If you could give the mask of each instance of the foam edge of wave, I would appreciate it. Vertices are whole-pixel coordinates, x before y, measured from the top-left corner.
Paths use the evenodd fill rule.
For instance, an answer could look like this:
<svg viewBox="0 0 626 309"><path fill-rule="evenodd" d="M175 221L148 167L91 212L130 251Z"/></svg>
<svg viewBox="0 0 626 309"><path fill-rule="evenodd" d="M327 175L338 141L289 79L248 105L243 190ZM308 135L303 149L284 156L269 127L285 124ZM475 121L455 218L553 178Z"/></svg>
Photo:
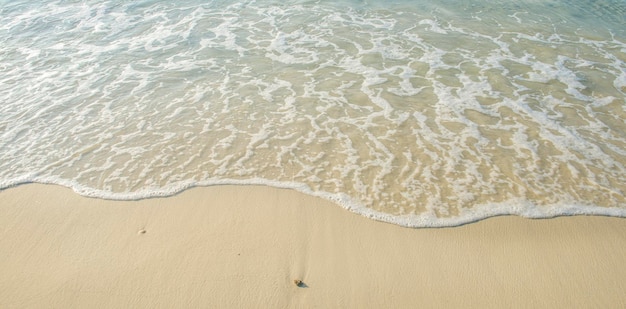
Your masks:
<svg viewBox="0 0 626 309"><path fill-rule="evenodd" d="M80 196L109 200L126 201L171 197L193 188L226 185L247 186L263 186L294 190L301 193L329 201L351 212L373 220L410 228L442 228L455 227L473 223L494 217L503 216L517 216L529 219L549 219L558 217L577 216L602 216L626 218L626 208L608 207L600 207L573 203L559 203L540 207L521 199L500 203L483 204L470 209L462 210L459 216L453 217L438 217L431 213L426 213L418 215L394 215L381 212L365 207L352 198L345 194L314 191L304 184L277 181L260 178L254 178L245 180L229 179L213 179L202 181L187 181L164 188L134 192L127 192L115 193L99 189L90 188L73 181L45 177L26 176L0 183L0 191L31 183L59 185L70 189Z"/></svg>

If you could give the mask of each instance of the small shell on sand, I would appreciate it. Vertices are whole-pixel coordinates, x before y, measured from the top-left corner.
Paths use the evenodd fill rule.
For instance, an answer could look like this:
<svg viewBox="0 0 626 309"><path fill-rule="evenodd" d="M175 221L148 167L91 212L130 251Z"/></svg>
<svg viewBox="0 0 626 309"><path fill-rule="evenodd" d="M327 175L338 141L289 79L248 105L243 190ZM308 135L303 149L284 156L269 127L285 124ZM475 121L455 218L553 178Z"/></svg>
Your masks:
<svg viewBox="0 0 626 309"><path fill-rule="evenodd" d="M293 281L295 285L299 287L302 286L303 283L302 280L296 279Z"/></svg>

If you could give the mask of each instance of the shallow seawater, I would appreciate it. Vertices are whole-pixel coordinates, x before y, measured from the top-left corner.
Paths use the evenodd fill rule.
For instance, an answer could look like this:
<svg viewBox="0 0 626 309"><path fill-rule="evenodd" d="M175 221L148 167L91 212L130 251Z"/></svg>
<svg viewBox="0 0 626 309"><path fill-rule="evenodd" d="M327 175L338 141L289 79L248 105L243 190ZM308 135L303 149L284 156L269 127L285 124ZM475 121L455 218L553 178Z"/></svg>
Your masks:
<svg viewBox="0 0 626 309"><path fill-rule="evenodd" d="M55 183L67 186L84 195L114 199L133 199L171 195L190 187L223 184L259 184L290 188L331 200L364 216L407 226L450 226L502 214L542 217L577 214L626 216L626 1L603 1L544 0L500 1L335 1L146 1L0 1L0 189L27 182Z"/></svg>

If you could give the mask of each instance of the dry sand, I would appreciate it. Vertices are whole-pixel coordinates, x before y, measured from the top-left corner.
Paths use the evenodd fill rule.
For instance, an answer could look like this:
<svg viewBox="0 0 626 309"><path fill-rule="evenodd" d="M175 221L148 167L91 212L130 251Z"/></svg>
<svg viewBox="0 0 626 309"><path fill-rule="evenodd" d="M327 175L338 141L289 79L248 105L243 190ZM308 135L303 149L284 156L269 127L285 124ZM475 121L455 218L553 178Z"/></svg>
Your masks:
<svg viewBox="0 0 626 309"><path fill-rule="evenodd" d="M285 308L511 308L626 308L626 219L603 217L572 217L543 220L532 220L514 217L498 217L460 227L439 229L410 229L370 220L344 210L329 202L288 190L249 186L224 186L192 189L170 198L123 202L80 197L68 189L50 185L28 184L0 192L0 308ZM294 286L294 279L303 279L303 287Z"/></svg>

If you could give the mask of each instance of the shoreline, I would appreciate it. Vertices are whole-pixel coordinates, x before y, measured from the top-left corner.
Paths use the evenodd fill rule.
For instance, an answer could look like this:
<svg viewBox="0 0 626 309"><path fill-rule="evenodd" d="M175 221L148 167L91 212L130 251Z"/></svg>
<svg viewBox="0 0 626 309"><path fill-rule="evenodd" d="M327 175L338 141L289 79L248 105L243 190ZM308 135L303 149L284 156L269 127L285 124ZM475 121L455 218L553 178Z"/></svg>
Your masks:
<svg viewBox="0 0 626 309"><path fill-rule="evenodd" d="M47 179L40 179L20 182L0 188L0 192L26 185L40 185L67 188L77 195L90 199L120 202L136 202L144 200L163 199L175 197L189 190L218 187L254 187L267 188L271 190L291 190L307 196L312 199L321 199L338 207L368 219L412 229L451 228L475 223L495 217L517 216L528 219L550 219L562 217L591 216L626 218L626 208L593 206L573 203L558 203L549 205L533 206L526 202L515 198L504 202L476 205L470 208L461 208L456 216L448 217L437 217L436 212L431 210L417 215L413 214L395 215L364 206L343 193L335 195L325 192L314 192L304 184L296 185L284 182L261 179L246 180L224 179L220 181L215 181L183 184L169 190L153 192L144 191L129 193L106 193L106 191L63 182L58 183Z"/></svg>
<svg viewBox="0 0 626 309"><path fill-rule="evenodd" d="M479 308L526 307L622 307L626 306L626 222L625 218L594 216L559 217L550 219L529 219L512 216L498 216L455 227L413 229L373 220L348 211L327 200L291 190L259 186L217 186L192 188L174 196L133 201L116 201L82 197L67 188L54 185L26 184L0 191L0 293L0 307L149 307L154 308L187 307L346 307L351 308L470 307ZM303 287L294 286L293 280L303 280Z"/></svg>

